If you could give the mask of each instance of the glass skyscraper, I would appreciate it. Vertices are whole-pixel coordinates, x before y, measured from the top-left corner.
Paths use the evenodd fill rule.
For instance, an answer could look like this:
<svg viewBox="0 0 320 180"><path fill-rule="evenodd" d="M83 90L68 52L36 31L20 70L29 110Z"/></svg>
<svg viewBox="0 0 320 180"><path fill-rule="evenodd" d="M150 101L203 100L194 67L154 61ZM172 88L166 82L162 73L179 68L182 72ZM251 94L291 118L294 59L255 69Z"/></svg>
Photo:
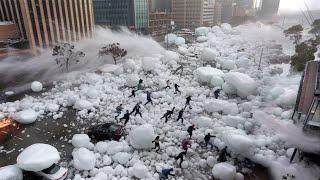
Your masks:
<svg viewBox="0 0 320 180"><path fill-rule="evenodd" d="M93 5L95 20L96 24L102 25L117 26L134 26L134 21L135 23L134 16L135 18L133 0L93 0Z"/></svg>
<svg viewBox="0 0 320 180"><path fill-rule="evenodd" d="M134 0L134 5L135 23L135 28L137 29L141 29L148 28L149 17L148 12L149 7L148 0Z"/></svg>

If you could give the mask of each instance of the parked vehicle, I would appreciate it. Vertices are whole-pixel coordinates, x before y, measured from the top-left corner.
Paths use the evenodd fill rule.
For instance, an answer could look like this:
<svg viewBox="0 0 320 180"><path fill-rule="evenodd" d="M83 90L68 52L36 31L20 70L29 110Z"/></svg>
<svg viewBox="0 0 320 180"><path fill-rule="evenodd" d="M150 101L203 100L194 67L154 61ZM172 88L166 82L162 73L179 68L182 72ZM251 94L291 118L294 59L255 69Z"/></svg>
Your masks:
<svg viewBox="0 0 320 180"><path fill-rule="evenodd" d="M94 126L89 129L88 134L92 139L101 140L114 140L118 141L124 134L124 129L122 125L120 125L113 123L104 123L106 124L102 124Z"/></svg>
<svg viewBox="0 0 320 180"><path fill-rule="evenodd" d="M54 163L53 165L48 168L41 171L36 172L36 174L41 176L49 180L62 180L66 179L66 178L68 174L68 169L65 168L59 165Z"/></svg>

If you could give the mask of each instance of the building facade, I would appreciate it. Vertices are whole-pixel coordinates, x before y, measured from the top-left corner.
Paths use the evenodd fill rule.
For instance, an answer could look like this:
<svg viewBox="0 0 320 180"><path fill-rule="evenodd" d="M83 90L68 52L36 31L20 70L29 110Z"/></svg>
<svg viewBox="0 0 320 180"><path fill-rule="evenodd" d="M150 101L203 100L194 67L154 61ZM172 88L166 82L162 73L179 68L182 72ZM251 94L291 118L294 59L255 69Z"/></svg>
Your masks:
<svg viewBox="0 0 320 180"><path fill-rule="evenodd" d="M206 26L210 26L214 25L214 0L204 0L203 2L202 19L202 25Z"/></svg>
<svg viewBox="0 0 320 180"><path fill-rule="evenodd" d="M58 43L65 42L70 42L79 40L83 38L91 36L93 30L94 24L92 4L92 0L0 0L0 21L11 21L18 25L20 36L28 41L30 48L46 48Z"/></svg>
<svg viewBox="0 0 320 180"><path fill-rule="evenodd" d="M220 0L221 4L222 2L221 18L221 22L224 23L230 23L232 21L234 8L234 0Z"/></svg>
<svg viewBox="0 0 320 180"><path fill-rule="evenodd" d="M154 37L161 37L168 33L170 26L172 18L171 15L171 5L170 0L149 0L149 25L148 32Z"/></svg>
<svg viewBox="0 0 320 180"><path fill-rule="evenodd" d="M16 24L12 22L0 22L0 42L6 43L5 42L10 40L11 39L18 39L20 38L20 34L17 24Z"/></svg>
<svg viewBox="0 0 320 180"><path fill-rule="evenodd" d="M148 28L149 20L149 1L147 0L134 0L134 9L135 25L135 29L139 30Z"/></svg>
<svg viewBox="0 0 320 180"><path fill-rule="evenodd" d="M213 19L214 25L220 25L221 23L222 7L222 3L218 1L215 1L214 8L214 17Z"/></svg>
<svg viewBox="0 0 320 180"><path fill-rule="evenodd" d="M260 13L262 17L270 17L277 14L279 9L280 0L262 0L261 8L261 12Z"/></svg>
<svg viewBox="0 0 320 180"><path fill-rule="evenodd" d="M172 0L172 15L176 25L181 28L192 28L192 29L199 26L211 26L213 25L214 13L214 1L212 0Z"/></svg>
<svg viewBox="0 0 320 180"><path fill-rule="evenodd" d="M148 14L149 10L149 5L148 0L93 0L93 6L94 16L96 24L100 25L113 26L126 26L132 29L139 30L144 28L148 28L149 18Z"/></svg>
<svg viewBox="0 0 320 180"><path fill-rule="evenodd" d="M23 20L23 16L21 12L20 0L0 0L0 21L8 21L14 23L19 29L19 37L23 39L27 39L25 25ZM3 38L4 40L4 35Z"/></svg>
<svg viewBox="0 0 320 180"><path fill-rule="evenodd" d="M149 11L154 12L158 11L159 12L171 12L171 0L150 0L149 3L150 3L150 7Z"/></svg>
<svg viewBox="0 0 320 180"><path fill-rule="evenodd" d="M168 33L167 31L169 30L171 21L171 14L167 12L159 12L155 11L157 12L150 12L149 15L149 31L152 36L162 36Z"/></svg>
<svg viewBox="0 0 320 180"><path fill-rule="evenodd" d="M99 25L116 26L125 26L129 27L135 25L134 22L135 22L134 17L134 9L133 0L93 0L93 7L94 11L95 23Z"/></svg>

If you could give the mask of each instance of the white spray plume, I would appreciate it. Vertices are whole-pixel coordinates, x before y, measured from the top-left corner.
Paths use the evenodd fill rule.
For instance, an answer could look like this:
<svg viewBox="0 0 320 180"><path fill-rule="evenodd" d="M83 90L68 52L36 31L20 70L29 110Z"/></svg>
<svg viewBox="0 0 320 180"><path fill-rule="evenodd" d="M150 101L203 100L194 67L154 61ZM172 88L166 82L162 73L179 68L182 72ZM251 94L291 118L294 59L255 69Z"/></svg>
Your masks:
<svg viewBox="0 0 320 180"><path fill-rule="evenodd" d="M255 112L254 113L254 118L260 122L268 129L273 131L278 136L287 143L287 144L307 152L320 152L320 140L319 138L315 136L307 135L303 132L302 127L298 126L295 125L289 122L283 121L282 121L271 115L269 115L262 111L257 111Z"/></svg>
<svg viewBox="0 0 320 180"><path fill-rule="evenodd" d="M112 63L111 57L99 57L98 54L100 48L114 42L120 43L120 47L126 49L128 53L125 58L150 56L150 57L161 54L164 50L159 44L150 37L146 36L141 36L131 32L123 27L119 32L112 31L109 29L105 29L101 27L97 27L92 37L75 43L75 50L84 52L85 56L80 63L72 66L70 71L77 72L85 72L94 70L100 66L107 63ZM0 62L0 67L1 81L9 83L18 78L23 78L23 80L17 80L23 82L19 84L20 88L27 83L34 80L37 80L45 82L50 82L54 80L64 79L67 74L63 68L58 68L54 59L56 58L52 56L52 49L42 50L41 55L28 59L23 59L17 60L11 57L7 58Z"/></svg>

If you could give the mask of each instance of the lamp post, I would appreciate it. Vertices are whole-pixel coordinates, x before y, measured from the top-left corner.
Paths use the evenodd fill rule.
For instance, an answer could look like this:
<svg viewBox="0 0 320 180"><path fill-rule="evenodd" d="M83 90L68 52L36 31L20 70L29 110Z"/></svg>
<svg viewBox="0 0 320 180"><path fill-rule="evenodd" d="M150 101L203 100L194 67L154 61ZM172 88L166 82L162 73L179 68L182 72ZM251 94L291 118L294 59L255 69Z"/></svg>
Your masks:
<svg viewBox="0 0 320 180"><path fill-rule="evenodd" d="M166 42L166 47L168 51L169 48L169 30L173 30L174 28L174 23L175 25L174 21L171 20L169 27L167 25L167 33L166 37L167 35Z"/></svg>

